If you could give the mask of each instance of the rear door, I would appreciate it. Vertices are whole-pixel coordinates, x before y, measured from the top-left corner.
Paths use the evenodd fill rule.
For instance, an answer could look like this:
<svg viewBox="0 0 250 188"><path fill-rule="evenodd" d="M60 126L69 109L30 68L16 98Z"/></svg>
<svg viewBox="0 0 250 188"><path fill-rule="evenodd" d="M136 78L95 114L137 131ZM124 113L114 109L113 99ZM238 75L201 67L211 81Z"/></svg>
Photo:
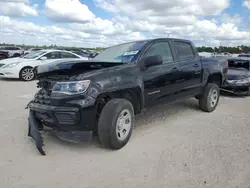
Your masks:
<svg viewBox="0 0 250 188"><path fill-rule="evenodd" d="M180 68L179 64L175 62L172 49L169 42L167 40L163 40L161 41L157 41L151 44L145 52L142 58L145 58L149 56L156 55L161 55L163 59L163 64L155 66L150 67L145 70L142 71L142 74L144 82L144 93L146 104L147 105L149 105L157 103L157 101L163 101L167 99L166 95L167 96L173 94L174 92L178 90L178 84L180 84L176 81L180 79Z"/></svg>
<svg viewBox="0 0 250 188"><path fill-rule="evenodd" d="M197 53L196 52L193 45L190 42L186 41L180 41L176 40L174 41L173 41L175 48L177 56L178 61L180 65L181 71L182 84L181 88L181 92L186 95L187 94L194 94L199 93L199 91L201 83L201 60Z"/></svg>

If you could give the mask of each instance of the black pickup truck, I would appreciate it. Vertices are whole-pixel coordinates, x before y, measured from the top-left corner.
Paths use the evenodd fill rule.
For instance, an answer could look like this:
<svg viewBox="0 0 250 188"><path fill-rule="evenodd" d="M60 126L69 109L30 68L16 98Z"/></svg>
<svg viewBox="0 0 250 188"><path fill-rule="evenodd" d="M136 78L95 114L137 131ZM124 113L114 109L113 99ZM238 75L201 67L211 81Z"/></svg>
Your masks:
<svg viewBox="0 0 250 188"><path fill-rule="evenodd" d="M63 60L40 66L37 69L38 88L41 88L36 94L33 100L26 107L30 109L29 118L29 135L35 140L37 148L42 155L46 155L43 149L43 139L40 131L44 129L49 129L57 136L61 139L73 142L82 142L91 140L93 133L98 135L102 144L107 147L113 149L120 149L127 143L131 136L135 114L139 114L144 108L189 97L196 97L199 101L200 109L206 112L210 112L214 111L218 103L220 95L219 88L225 81L225 75L227 71L227 61L210 58L201 59L198 54L193 44L187 40L164 38L156 39L132 42L118 45L110 47L103 51L93 59L88 61L78 60Z"/></svg>

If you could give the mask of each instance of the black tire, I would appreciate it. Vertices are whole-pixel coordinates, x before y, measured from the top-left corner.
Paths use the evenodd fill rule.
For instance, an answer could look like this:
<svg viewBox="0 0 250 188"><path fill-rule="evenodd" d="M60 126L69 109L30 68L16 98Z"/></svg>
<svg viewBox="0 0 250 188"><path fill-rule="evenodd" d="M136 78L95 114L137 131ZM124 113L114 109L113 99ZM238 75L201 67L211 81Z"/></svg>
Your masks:
<svg viewBox="0 0 250 188"><path fill-rule="evenodd" d="M122 99L112 99L106 104L102 110L98 123L98 132L99 138L102 144L106 147L112 149L119 149L125 146L129 140L131 136L134 123L134 109L132 105L128 100ZM117 123L118 119L123 112L129 112L131 116L131 125L129 131L125 133L126 136L122 141L121 138L117 132L118 127ZM123 129L122 132L124 131Z"/></svg>
<svg viewBox="0 0 250 188"><path fill-rule="evenodd" d="M204 89L202 94L199 99L199 105L200 109L206 112L211 112L215 110L218 104L220 96L220 90L218 85L214 83L208 83ZM215 93L217 93L217 97L215 101ZM213 94L213 98L212 96Z"/></svg>
<svg viewBox="0 0 250 188"><path fill-rule="evenodd" d="M25 81L30 81L34 80L36 76L34 72L33 71L33 67L26 67L22 68L19 74L19 76L20 80ZM32 71L33 75L32 77L28 79L24 76L23 75L25 71Z"/></svg>
<svg viewBox="0 0 250 188"><path fill-rule="evenodd" d="M12 56L14 57L20 57L22 55L17 53Z"/></svg>

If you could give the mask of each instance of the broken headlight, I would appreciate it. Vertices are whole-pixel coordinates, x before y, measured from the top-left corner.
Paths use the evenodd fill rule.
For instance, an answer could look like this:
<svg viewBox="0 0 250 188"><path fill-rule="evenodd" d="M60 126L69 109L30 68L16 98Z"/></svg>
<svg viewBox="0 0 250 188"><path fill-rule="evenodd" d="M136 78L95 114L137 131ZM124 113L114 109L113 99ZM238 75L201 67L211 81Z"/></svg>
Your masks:
<svg viewBox="0 0 250 188"><path fill-rule="evenodd" d="M57 82L54 86L52 90L53 93L61 93L69 95L84 93L88 88L90 84L90 80L84 80L82 81L77 81L61 82Z"/></svg>
<svg viewBox="0 0 250 188"><path fill-rule="evenodd" d="M227 80L228 83L243 84L245 84L250 82L250 78L244 78L246 79L236 80Z"/></svg>

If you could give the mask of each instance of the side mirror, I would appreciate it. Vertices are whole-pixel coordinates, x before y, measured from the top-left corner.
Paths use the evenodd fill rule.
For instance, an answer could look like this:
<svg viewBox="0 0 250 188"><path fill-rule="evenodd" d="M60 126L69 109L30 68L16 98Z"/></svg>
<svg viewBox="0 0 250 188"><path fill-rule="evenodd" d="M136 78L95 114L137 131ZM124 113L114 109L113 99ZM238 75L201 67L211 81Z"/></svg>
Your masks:
<svg viewBox="0 0 250 188"><path fill-rule="evenodd" d="M161 55L152 55L154 56L149 56L144 59L144 67L147 67L145 68L149 67L159 65L163 63L163 59L162 59Z"/></svg>
<svg viewBox="0 0 250 188"><path fill-rule="evenodd" d="M44 56L39 59L41 60L47 60L47 58L48 57Z"/></svg>

